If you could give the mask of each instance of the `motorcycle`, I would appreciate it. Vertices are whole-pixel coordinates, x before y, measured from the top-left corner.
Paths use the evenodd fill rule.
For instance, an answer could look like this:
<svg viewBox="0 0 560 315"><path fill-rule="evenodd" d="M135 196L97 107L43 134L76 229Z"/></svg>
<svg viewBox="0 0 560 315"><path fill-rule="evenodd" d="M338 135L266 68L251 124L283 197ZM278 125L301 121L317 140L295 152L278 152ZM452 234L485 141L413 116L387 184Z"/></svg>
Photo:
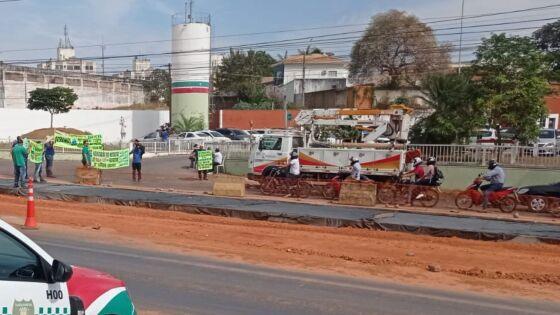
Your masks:
<svg viewBox="0 0 560 315"><path fill-rule="evenodd" d="M466 210L471 208L474 205L478 206L483 204L484 198L484 194L480 189L484 179L479 175L467 189L456 196L455 201L456 206L460 209ZM510 213L514 211L517 205L516 188L510 187L504 187L503 189L493 192L489 195L489 202L491 206L498 208L505 213Z"/></svg>

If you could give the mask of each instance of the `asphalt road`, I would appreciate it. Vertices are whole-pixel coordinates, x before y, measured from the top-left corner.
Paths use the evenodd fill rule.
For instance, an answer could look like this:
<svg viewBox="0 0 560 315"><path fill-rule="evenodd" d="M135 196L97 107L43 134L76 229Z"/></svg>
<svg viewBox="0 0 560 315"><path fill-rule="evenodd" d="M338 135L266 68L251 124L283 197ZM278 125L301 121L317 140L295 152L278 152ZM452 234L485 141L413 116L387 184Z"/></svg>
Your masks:
<svg viewBox="0 0 560 315"><path fill-rule="evenodd" d="M288 271L198 257L96 243L67 235L53 235L40 231L24 231L55 257L69 263L93 268L110 273L125 281L139 310L159 311L163 314L374 314L427 314L431 315L446 314L464 315L471 314L560 314L560 305L544 302L531 302L515 298L504 300L462 293L447 292L423 288L343 277Z"/></svg>

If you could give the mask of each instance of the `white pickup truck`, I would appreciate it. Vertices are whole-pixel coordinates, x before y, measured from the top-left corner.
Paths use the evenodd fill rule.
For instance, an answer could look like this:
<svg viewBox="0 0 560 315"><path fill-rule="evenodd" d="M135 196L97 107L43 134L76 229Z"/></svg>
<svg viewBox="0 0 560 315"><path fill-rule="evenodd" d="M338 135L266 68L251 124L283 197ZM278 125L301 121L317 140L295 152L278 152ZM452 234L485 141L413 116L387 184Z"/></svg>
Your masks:
<svg viewBox="0 0 560 315"><path fill-rule="evenodd" d="M274 165L285 165L291 152L298 151L302 174L316 177L327 178L332 177L340 172L349 171L351 157L359 158L362 169L362 175L374 178L396 176L405 168L405 150L361 148L316 148L306 147L302 136L295 133L285 132L287 133L269 134L265 135L257 142L253 144L249 162L252 175L260 175L266 167Z"/></svg>
<svg viewBox="0 0 560 315"><path fill-rule="evenodd" d="M106 315L135 315L136 311L123 282L109 275L90 269L68 265L54 259L29 238L5 222L0 219L0 315L91 315L95 314Z"/></svg>

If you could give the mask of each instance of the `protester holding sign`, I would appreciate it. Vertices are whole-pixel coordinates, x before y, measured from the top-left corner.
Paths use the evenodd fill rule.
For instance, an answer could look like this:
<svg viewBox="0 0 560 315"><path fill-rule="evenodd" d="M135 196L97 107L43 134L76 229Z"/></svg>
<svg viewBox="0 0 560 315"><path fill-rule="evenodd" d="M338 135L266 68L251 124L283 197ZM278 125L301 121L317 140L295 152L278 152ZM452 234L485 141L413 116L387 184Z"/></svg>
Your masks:
<svg viewBox="0 0 560 315"><path fill-rule="evenodd" d="M213 155L211 150L205 150L203 145L201 145L196 151L196 165L198 173L199 180L208 180L207 175L209 170L212 170L213 166L212 159Z"/></svg>
<svg viewBox="0 0 560 315"><path fill-rule="evenodd" d="M142 178L141 167L142 169L142 159L144 152L145 154L145 149L143 145L140 143L138 139L135 139L133 143L133 148L131 152L129 153L133 155L132 162L132 173L133 181L137 181L140 182Z"/></svg>
<svg viewBox="0 0 560 315"><path fill-rule="evenodd" d="M51 139L48 139L44 146L45 157L46 165L46 176L52 178L54 178L53 171L52 171L54 159L55 152L54 147L54 142L51 137Z"/></svg>
<svg viewBox="0 0 560 315"><path fill-rule="evenodd" d="M44 148L43 143L39 142L29 141L29 160L35 164L34 174L33 181L36 183L42 182L41 183L47 182L42 178L42 170L44 159Z"/></svg>
<svg viewBox="0 0 560 315"><path fill-rule="evenodd" d="M20 188L26 188L26 184L25 180L26 176L26 167L27 149L23 145L23 140L19 136L17 141L12 150L12 157L15 170L14 171L14 188L22 187Z"/></svg>
<svg viewBox="0 0 560 315"><path fill-rule="evenodd" d="M82 162L83 166L88 168L91 167L92 163L92 155L91 151L89 147L89 144L87 140L84 140L83 142L82 153Z"/></svg>

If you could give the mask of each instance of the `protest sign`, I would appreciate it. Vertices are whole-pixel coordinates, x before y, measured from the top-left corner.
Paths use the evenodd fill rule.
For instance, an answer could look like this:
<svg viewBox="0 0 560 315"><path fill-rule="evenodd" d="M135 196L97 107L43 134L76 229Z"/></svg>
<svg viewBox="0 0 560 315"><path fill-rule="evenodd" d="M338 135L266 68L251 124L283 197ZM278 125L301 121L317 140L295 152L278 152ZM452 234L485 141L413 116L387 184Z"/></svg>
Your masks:
<svg viewBox="0 0 560 315"><path fill-rule="evenodd" d="M65 132L55 131L54 140L54 145L61 148L82 149L84 140L88 140L89 146L92 150L103 150L102 135L78 135L63 133Z"/></svg>
<svg viewBox="0 0 560 315"><path fill-rule="evenodd" d="M129 153L129 149L123 149L121 150L113 150L109 151L97 150L93 150L92 155L92 167L99 169L114 169L128 167L130 164Z"/></svg>
<svg viewBox="0 0 560 315"><path fill-rule="evenodd" d="M197 151L197 169L198 171L211 170L213 169L213 156L212 151L208 150Z"/></svg>
<svg viewBox="0 0 560 315"><path fill-rule="evenodd" d="M29 141L29 152L28 159L33 163L39 164L43 162L43 155L44 147L42 143L35 142L33 141Z"/></svg>

